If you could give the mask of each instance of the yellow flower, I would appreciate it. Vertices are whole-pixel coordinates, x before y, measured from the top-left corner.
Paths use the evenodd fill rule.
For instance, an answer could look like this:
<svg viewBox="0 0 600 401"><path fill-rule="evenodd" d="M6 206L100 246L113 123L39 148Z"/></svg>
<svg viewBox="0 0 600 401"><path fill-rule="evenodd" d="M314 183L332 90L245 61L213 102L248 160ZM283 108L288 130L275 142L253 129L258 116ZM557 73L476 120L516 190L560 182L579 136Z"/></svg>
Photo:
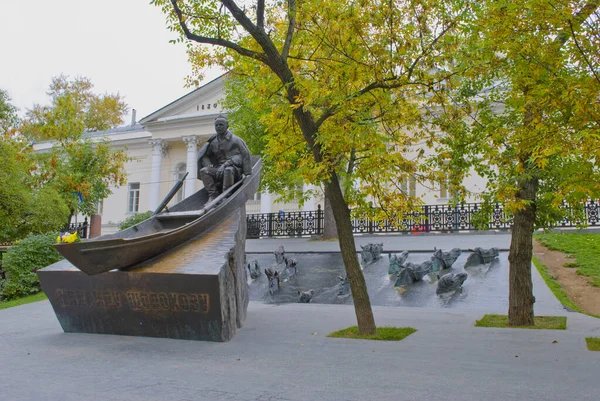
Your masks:
<svg viewBox="0 0 600 401"><path fill-rule="evenodd" d="M57 242L60 243L69 243L69 244L80 241L80 239L78 236L77 232L73 232L75 233L68 234L66 233L57 237Z"/></svg>
<svg viewBox="0 0 600 401"><path fill-rule="evenodd" d="M60 243L61 242L61 238L60 234L57 238L57 243Z"/></svg>

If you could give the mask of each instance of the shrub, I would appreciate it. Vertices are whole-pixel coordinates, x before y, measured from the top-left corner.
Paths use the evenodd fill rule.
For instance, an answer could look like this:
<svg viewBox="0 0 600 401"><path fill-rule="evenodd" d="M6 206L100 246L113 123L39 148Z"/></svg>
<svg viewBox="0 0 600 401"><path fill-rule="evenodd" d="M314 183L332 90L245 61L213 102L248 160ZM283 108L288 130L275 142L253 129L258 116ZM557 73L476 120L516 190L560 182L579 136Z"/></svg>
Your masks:
<svg viewBox="0 0 600 401"><path fill-rule="evenodd" d="M51 246L56 242L57 233L50 234L30 235L12 246L5 254L3 259L3 268L7 276L2 285L0 291L5 299L11 299L27 295L33 294L40 291L40 286L36 271L64 258Z"/></svg>
<svg viewBox="0 0 600 401"><path fill-rule="evenodd" d="M151 217L152 213L150 210L146 212L133 214L120 223L119 229L122 230L126 229L143 221Z"/></svg>

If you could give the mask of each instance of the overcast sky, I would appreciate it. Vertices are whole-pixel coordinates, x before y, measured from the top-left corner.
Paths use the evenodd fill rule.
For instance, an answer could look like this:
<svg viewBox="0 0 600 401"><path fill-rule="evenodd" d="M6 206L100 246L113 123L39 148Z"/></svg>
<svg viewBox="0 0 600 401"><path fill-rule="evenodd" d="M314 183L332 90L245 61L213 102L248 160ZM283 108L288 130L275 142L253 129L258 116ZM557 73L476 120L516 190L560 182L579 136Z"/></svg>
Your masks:
<svg viewBox="0 0 600 401"><path fill-rule="evenodd" d="M21 115L35 104L48 104L49 100L46 94L52 77L64 74L72 77L81 76L91 78L96 93L118 93L123 96L130 109L137 109L137 121L193 89L185 87L184 79L190 72L184 45L167 43L176 36L166 29L164 17L159 8L149 4L149 0L24 0L18 1L0 0L0 88L8 91L14 105L18 107ZM207 80L219 76L219 71L210 71L207 75ZM129 114L123 121L128 124L131 118Z"/></svg>

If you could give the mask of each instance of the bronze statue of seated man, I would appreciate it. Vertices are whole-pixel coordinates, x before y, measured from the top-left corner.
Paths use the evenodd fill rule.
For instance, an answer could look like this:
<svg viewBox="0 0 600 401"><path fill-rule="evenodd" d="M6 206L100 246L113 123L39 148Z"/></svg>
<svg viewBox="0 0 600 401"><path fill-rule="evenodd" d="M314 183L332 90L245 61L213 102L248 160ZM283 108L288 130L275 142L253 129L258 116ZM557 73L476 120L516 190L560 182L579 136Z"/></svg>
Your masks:
<svg viewBox="0 0 600 401"><path fill-rule="evenodd" d="M209 194L209 202L215 199L221 192L226 190L242 178L243 175L250 175L252 170L250 153L247 146L243 140L228 130L228 120L224 117L218 117L214 123L216 132L200 150L198 154L198 176L202 181Z"/></svg>

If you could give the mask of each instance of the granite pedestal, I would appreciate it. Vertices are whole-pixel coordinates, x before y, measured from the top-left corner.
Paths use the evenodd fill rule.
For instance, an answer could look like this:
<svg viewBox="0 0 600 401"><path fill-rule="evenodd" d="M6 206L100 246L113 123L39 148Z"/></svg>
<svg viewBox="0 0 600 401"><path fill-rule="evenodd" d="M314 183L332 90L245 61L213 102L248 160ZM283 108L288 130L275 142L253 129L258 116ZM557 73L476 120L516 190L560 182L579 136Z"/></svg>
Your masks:
<svg viewBox="0 0 600 401"><path fill-rule="evenodd" d="M203 235L128 271L115 270L92 276L86 275L64 259L37 272L42 288L48 297L64 332L94 333L158 337L193 340L229 341L245 319L248 302L247 277L244 264L246 225L245 209L241 208Z"/></svg>

